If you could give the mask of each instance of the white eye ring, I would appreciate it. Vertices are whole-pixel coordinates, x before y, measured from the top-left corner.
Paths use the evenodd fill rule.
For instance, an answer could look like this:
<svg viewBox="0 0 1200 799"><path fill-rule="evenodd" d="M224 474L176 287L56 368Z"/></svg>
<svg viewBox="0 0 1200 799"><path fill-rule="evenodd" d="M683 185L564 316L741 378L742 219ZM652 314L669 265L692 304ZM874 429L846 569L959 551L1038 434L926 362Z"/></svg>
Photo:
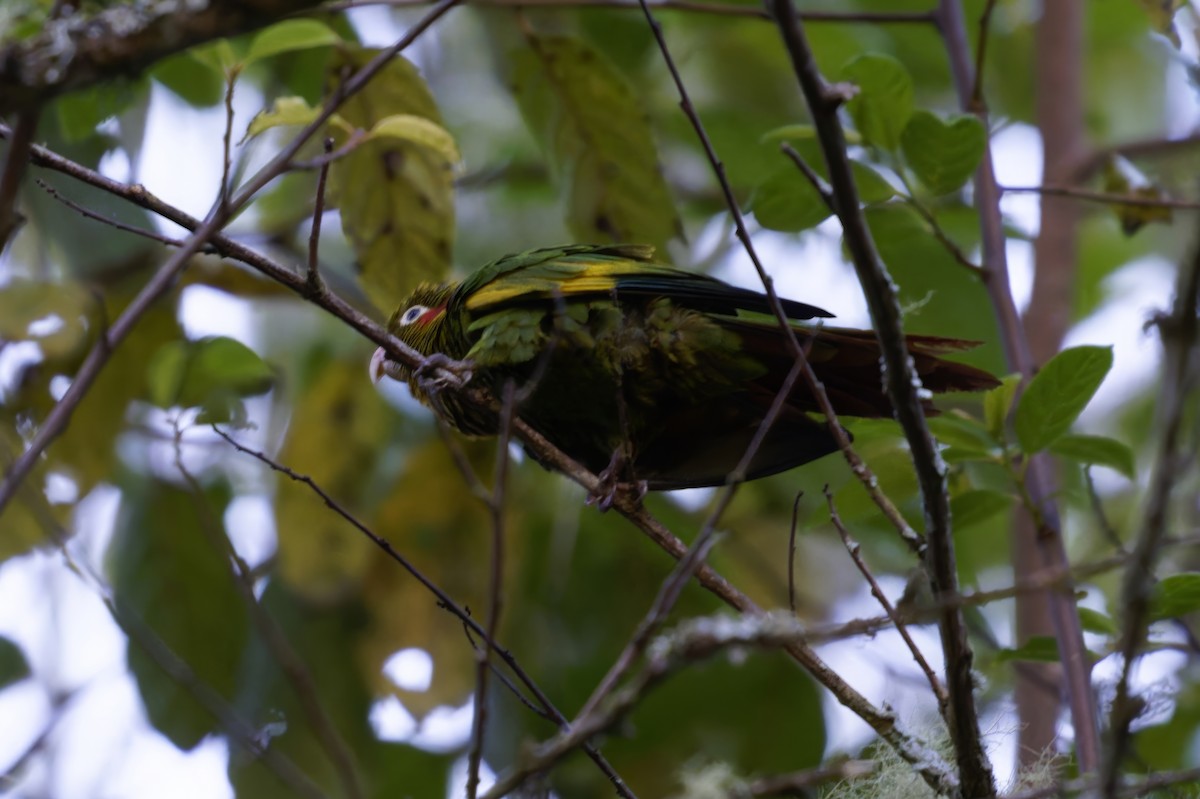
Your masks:
<svg viewBox="0 0 1200 799"><path fill-rule="evenodd" d="M429 309L425 306L419 305L414 305L405 310L398 321L398 326L406 326L415 322Z"/></svg>

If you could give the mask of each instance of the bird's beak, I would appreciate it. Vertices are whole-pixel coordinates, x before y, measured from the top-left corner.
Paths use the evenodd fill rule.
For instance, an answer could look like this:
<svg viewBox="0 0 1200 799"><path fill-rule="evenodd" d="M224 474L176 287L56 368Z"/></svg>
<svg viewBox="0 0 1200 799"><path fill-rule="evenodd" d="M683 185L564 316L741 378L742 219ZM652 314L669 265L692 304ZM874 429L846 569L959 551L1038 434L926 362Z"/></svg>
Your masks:
<svg viewBox="0 0 1200 799"><path fill-rule="evenodd" d="M378 347L370 360L369 373L373 383L377 385L386 374L386 363L387 355L383 347Z"/></svg>

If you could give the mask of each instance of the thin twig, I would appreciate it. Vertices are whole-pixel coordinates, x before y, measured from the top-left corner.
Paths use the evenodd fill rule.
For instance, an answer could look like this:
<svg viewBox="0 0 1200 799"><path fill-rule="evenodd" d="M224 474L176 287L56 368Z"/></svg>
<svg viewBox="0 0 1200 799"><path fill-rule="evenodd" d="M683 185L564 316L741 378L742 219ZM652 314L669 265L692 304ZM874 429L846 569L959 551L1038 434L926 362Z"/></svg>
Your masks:
<svg viewBox="0 0 1200 799"><path fill-rule="evenodd" d="M583 743L616 724L641 702L648 692L681 667L704 660L732 647L751 647L765 649L786 648L804 639L805 632L802 624L789 614L775 613L730 619L722 616L694 618L657 639L650 645L646 664L625 687L611 695L603 704L577 716L568 730L533 748L508 771L500 775L486 795L486 799L499 799L517 789L531 776L544 772Z"/></svg>
<svg viewBox="0 0 1200 799"><path fill-rule="evenodd" d="M869 585L871 592L887 615L893 622L895 628L909 649L914 659L924 674L937 701L940 714L949 727L951 723L949 697L945 688L912 638L904 622L880 586L862 557L860 544L852 538L839 515L832 495L827 484L823 490L827 503L831 520L854 563Z"/></svg>
<svg viewBox="0 0 1200 799"><path fill-rule="evenodd" d="M305 662L291 645L282 629L260 603L256 594L255 577L250 567L232 545L221 523L215 518L202 486L183 462L182 438L183 430L180 420L176 418L173 441L175 466L187 485L196 510L200 528L217 557L228 562L230 576L260 636L292 687L310 727L337 773L347 799L361 799L363 792L362 782L353 754L326 711L318 693L315 681Z"/></svg>
<svg viewBox="0 0 1200 799"><path fill-rule="evenodd" d="M812 789L834 782L852 781L870 776L878 770L876 761L864 760L845 760L841 762L812 769L785 774L772 775L755 778L745 785L745 792L753 797L782 796L807 796Z"/></svg>
<svg viewBox="0 0 1200 799"><path fill-rule="evenodd" d="M29 150L33 142L40 116L40 106L34 106L19 114L12 134L0 179L0 255L5 251L10 239L20 226L22 218L16 207L16 203L22 179L28 160Z"/></svg>
<svg viewBox="0 0 1200 799"><path fill-rule="evenodd" d="M490 516L492 536L491 567L486 635L489 640L496 640L503 607L503 583L505 532L504 516L506 505L512 420L515 412L516 392L514 381L510 380L504 384L499 424L493 492L490 502ZM474 701L474 721L468 759L467 798L473 799L477 796L487 720L488 684L489 668L491 664L491 647L484 646L477 657L478 663Z"/></svg>
<svg viewBox="0 0 1200 799"><path fill-rule="evenodd" d="M185 241L131 225L101 214L77 203L66 197L45 181L40 178L35 178L34 183L52 198L85 217L117 229L167 246L178 247L184 246ZM208 254L215 253L216 249L211 245L205 245L199 251Z"/></svg>
<svg viewBox="0 0 1200 799"><path fill-rule="evenodd" d="M579 711L578 717L587 717L616 689L619 682L642 654L676 602L683 587L706 558L716 541L715 537L707 537L693 545L663 582L650 609L639 624L628 643Z"/></svg>
<svg viewBox="0 0 1200 799"><path fill-rule="evenodd" d="M216 206L220 215L226 215L230 213L230 199L232 191L231 181L232 161L231 151L232 145L232 130L234 117L233 96L239 70L235 69L226 73L226 89L224 97L224 106L226 115L224 132L222 142L222 176Z"/></svg>
<svg viewBox="0 0 1200 799"><path fill-rule="evenodd" d="M932 24L933 18L930 12L843 12L811 10L802 12L804 20L816 23L902 24ZM751 6L690 0L651 0L650 5L654 10L679 11L726 16L748 17L769 20L769 15L761 9ZM469 5L487 7L550 8L579 8L636 9L640 7L636 0L469 0ZM324 11L337 11L355 8L382 5L396 8L419 7L428 5L432 0L343 0L322 6Z"/></svg>
<svg viewBox="0 0 1200 799"><path fill-rule="evenodd" d="M1130 159L1160 157L1168 157L1181 151L1191 150L1200 146L1200 132L1194 132L1181 137L1164 137L1160 136L1128 141L1096 149L1076 167L1072 174L1072 182L1084 182L1099 170L1113 156L1120 155Z"/></svg>
<svg viewBox="0 0 1200 799"><path fill-rule="evenodd" d="M324 285L319 272L319 242L324 211L326 184L329 166L331 162L326 162L321 165L318 176L312 221L308 246L308 264L306 281L311 292L315 294L324 291ZM334 141L331 137L327 137L323 143L324 150L327 155L332 152Z"/></svg>
<svg viewBox="0 0 1200 799"><path fill-rule="evenodd" d="M1114 796L1124 799L1146 796L1156 792L1176 786L1190 785L1194 787L1200 780L1200 767L1176 771L1170 771L1147 775L1135 783L1119 786ZM1094 777L1084 777L1079 779L1009 795L1004 799L1046 799L1077 794L1087 794L1100 788L1100 781Z"/></svg>
<svg viewBox="0 0 1200 799"><path fill-rule="evenodd" d="M798 491L793 502L790 527L789 528L787 585L789 608L794 615L797 610L795 583L795 559L797 544L797 532L800 503L803 497L803 491Z"/></svg>
<svg viewBox="0 0 1200 799"><path fill-rule="evenodd" d="M1158 198L1093 191L1072 186L1054 185L1037 186L1001 186L1002 193L1034 193L1046 196L1067 197L1082 201L1109 205L1167 209L1190 210L1200 209L1200 201L1178 200L1166 197Z"/></svg>
<svg viewBox="0 0 1200 799"><path fill-rule="evenodd" d="M836 213L835 199L828 183L813 169L796 149L789 142L783 142L780 146L781 151L791 160L818 193L821 199L831 213Z"/></svg>
<svg viewBox="0 0 1200 799"><path fill-rule="evenodd" d="M646 0L639 0L680 98L680 108L692 126L703 148L720 187L735 228L736 235L754 266L775 317L785 335L789 351L799 364L803 377L818 407L825 416L829 430L856 476L908 545L920 554L925 544L923 537L912 528L894 506L878 488L877 482L855 450L841 425L823 385L808 362L805 350L781 305L772 280L756 251L724 167L692 102L664 38L660 24L654 17Z"/></svg>
<svg viewBox="0 0 1200 799"><path fill-rule="evenodd" d="M952 238L944 230L933 213L916 195L903 168L895 170L906 190L905 203L917 213L926 222L934 236L956 262L981 279L986 279L987 272L979 265L973 262Z"/></svg>
<svg viewBox="0 0 1200 799"><path fill-rule="evenodd" d="M1130 727L1143 705L1131 693L1130 678L1149 627L1155 564L1160 554L1166 530L1171 494L1181 471L1180 441L1186 410L1191 407L1189 396L1200 380L1194 369L1195 352L1200 343L1200 323L1196 314L1200 306L1200 241L1196 241L1190 264L1180 269L1173 310L1158 323L1164 347L1163 374L1158 393L1157 456L1148 486L1142 525L1122 586L1123 627L1120 648L1122 669L1110 715L1110 742L1103 769L1103 788L1105 797L1115 797L1121 781L1121 766L1128 748Z"/></svg>
<svg viewBox="0 0 1200 799"><path fill-rule="evenodd" d="M924 778L945 792L952 792L956 787L953 775L939 754L906 733L900 726L891 710L875 706L824 662L808 642L798 639L790 642L784 650L842 704L858 716L895 749L900 757L914 766ZM532 450L538 453L539 461L568 477L591 493L600 489L600 479L549 443L542 435L518 418L513 422L517 435ZM651 515L641 502L628 495L619 494L612 507L627 518L663 550L678 560L687 556L690 548ZM726 604L746 615L761 616L765 610L708 565L700 565L695 574L696 581Z"/></svg>
<svg viewBox="0 0 1200 799"><path fill-rule="evenodd" d="M385 539L374 532L329 494L309 476L297 473L289 467L274 460L264 453L245 446L214 425L213 430L238 451L254 458L275 471L305 485L323 501L325 505L355 528L423 585L437 600L439 607L444 608L484 641L486 646L491 647L538 702L549 716L563 729L568 725L567 720L532 678L520 665L513 654L487 635L487 631L464 609ZM612 783L618 794L626 799L634 799L633 795L622 779L598 750L589 745L584 750Z"/></svg>
<svg viewBox="0 0 1200 799"><path fill-rule="evenodd" d="M974 81L970 96L969 110L978 113L984 113L987 109L987 105L984 99L983 78L987 46L989 38L991 20L996 4L996 0L988 0L979 19L979 35L976 53Z"/></svg>
<svg viewBox="0 0 1200 799"><path fill-rule="evenodd" d="M926 421L919 393L920 382L906 344L902 315L894 284L877 251L861 209L838 111L843 96L830 90L818 68L792 0L768 0L811 115L823 153L845 240L867 302L881 350L886 392L908 442L923 501L928 546L923 560L936 596L958 594L958 581L945 464ZM938 625L946 664L947 682L952 705L950 738L954 741L960 784L954 789L971 798L995 796L995 780L982 742L974 692L973 655L961 610L947 609L941 612ZM929 783L937 791L943 787Z"/></svg>

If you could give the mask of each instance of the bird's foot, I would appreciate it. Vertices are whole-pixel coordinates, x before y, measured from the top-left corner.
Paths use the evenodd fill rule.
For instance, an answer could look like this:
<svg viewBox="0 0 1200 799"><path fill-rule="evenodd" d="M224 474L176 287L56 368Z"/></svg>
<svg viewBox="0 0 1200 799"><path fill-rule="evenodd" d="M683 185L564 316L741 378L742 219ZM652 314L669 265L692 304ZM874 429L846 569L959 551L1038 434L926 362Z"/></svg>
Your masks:
<svg viewBox="0 0 1200 799"><path fill-rule="evenodd" d="M599 483L595 490L589 493L585 504L595 505L600 512L607 512L622 495L630 497L636 503L640 503L648 491L648 481L632 479L630 460L622 448L618 448L613 454L608 466L598 474Z"/></svg>
<svg viewBox="0 0 1200 799"><path fill-rule="evenodd" d="M442 353L433 353L425 357L424 361L414 372L413 377L422 384L423 388L431 393L447 389L459 390L465 387L473 377L471 362L454 360Z"/></svg>

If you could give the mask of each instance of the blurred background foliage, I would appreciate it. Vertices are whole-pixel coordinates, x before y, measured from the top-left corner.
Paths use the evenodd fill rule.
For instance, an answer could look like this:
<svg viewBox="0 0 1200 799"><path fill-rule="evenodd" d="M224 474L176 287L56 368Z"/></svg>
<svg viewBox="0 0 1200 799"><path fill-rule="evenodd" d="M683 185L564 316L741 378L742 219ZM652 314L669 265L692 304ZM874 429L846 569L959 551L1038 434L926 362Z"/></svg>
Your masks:
<svg viewBox="0 0 1200 799"><path fill-rule="evenodd" d="M474 642L429 592L304 486L235 451L208 428L211 421L320 485L479 619L488 607L489 521L427 413L396 387L377 392L365 376L370 342L241 266L203 255L123 345L0 523L4 575L31 568L33 548L59 547L111 587L94 590L131 618L127 659L150 724L183 751L225 731L193 696L200 682L331 796L348 785L247 602L247 589L294 650L369 796L443 797L468 742L463 722L448 739L421 738L422 722L469 704L475 679ZM503 7L499 4L454 9L342 110L328 129L338 148L358 134L366 141L332 166L319 268L331 288L380 321L417 280L461 275L504 253L569 241L654 243L674 263L750 281L718 187L640 11L636 8ZM182 127L223 114L227 81L234 79L233 180L254 171L328 98L345 75L424 11L327 11L165 58L145 72L54 99L43 110L36 141L119 180L135 181L202 217L222 172L221 128L200 143ZM978 259L978 221L966 184L986 138L973 119L958 117L943 46L931 24L812 23L808 31L824 74L865 87L845 115L871 228L899 288L909 330L984 341L964 359L1002 374L997 330L980 281L933 233L917 202L963 254ZM776 28L759 18L663 9L657 12L687 88L785 293L863 322L826 208L779 149L787 141L815 166L822 162ZM499 639L568 717L583 704L645 612L673 563L616 514L599 515L565 479L521 461L508 490L505 610ZM90 346L165 256L162 245L80 216L28 180L19 203L28 220L0 265L0 460L11 461L62 391ZM692 666L655 691L601 749L640 797L677 795L681 773L718 761L744 776L813 767L829 755L827 724L853 755L867 741L781 653L757 653ZM710 562L765 607L787 607L787 541L793 498L802 491L796 559L798 614L812 623L876 614L829 524L821 490L827 484L872 567L898 593L913 560L837 456L742 488ZM1193 88L1164 79L1176 53L1138 2L1107 0L1087 4L1088 132L1098 145L1162 136L1195 104ZM961 581L968 589L1009 583L1011 485L989 448L978 397L947 401L935 430L950 447ZM1177 261L1195 233L1193 225L1151 225L1127 237L1117 213L1089 205L1071 313L1080 322L1126 302L1117 283ZM999 0L992 17L984 84L996 140L1033 124L1033 1ZM317 172L303 169L276 179L227 229L236 239L304 269ZM31 796L115 795L103 773L78 793L56 792L52 775L79 755L60 728L86 721L55 716L23 732L0 788ZM1179 692L1140 734L1145 765L1164 768L1194 763L1200 746L1195 661L1172 673ZM1084 419L1089 431L1114 438L1147 463L1153 364L1114 373L1105 412ZM974 616L986 717L1011 730L1011 622L1002 603ZM914 526L922 522L914 474L894 424L852 424L858 447ZM492 691L485 759L497 771L520 756L522 741L555 731L499 686ZM88 682L63 682L53 656L0 639L0 691L87 692ZM1079 459L1062 464L1071 556L1080 561L1113 553L1091 505ZM31 175L105 218L176 237L180 230L114 197L46 170ZM892 668L906 675L880 694L920 720L934 712L904 655L888 666L867 639L850 650L857 672ZM231 744L227 777L239 797L293 795L261 761ZM1150 182L1176 194L1192 191L1200 149L1180 149L1139 163ZM1139 483L1108 467L1096 470L1108 523L1129 537ZM561 797L608 795L605 777L579 754L551 773L546 785ZM21 0L0 8L0 45L39 34L53 4ZM703 496L649 496L649 508L686 540L704 519ZM1117 578L1102 573L1084 586L1097 617L1088 643L1103 654ZM803 10L924 12L931 0L802 2ZM432 659L431 679L411 685L384 667L396 652L415 649ZM458 440L463 456L490 485L494 444ZM673 618L717 611L716 600L690 586ZM189 677L166 671L146 637L160 639L188 667ZM1007 219L1014 253L1033 236L1027 215ZM399 702L409 726L397 733L379 719ZM248 570L240 582L228 566L227 536ZM1035 159L1031 136L998 157ZM1200 509L1193 501L1174 521L1194 531ZM105 522L92 517L102 494L119 509ZM984 1L964 3L974 34ZM1168 569L1186 571L1196 556L1180 551ZM123 3L83 3L82 17Z"/></svg>

